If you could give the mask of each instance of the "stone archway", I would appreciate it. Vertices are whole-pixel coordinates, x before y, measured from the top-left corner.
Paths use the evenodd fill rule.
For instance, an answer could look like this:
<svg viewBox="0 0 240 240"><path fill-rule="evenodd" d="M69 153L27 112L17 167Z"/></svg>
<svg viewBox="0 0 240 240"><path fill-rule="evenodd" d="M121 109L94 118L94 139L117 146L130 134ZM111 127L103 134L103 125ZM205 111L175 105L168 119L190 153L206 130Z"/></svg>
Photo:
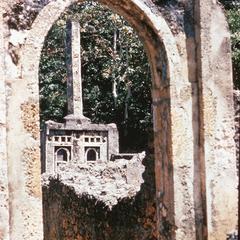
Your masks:
<svg viewBox="0 0 240 240"><path fill-rule="evenodd" d="M104 4L125 17L137 32L144 43L152 69L153 89L154 124L155 143L156 175L156 179L158 206L158 218L159 228L164 228L165 225L171 226L176 224L180 228L177 232L188 228L187 225L193 222L193 202L192 195L187 193L192 191L191 186L187 189L183 187L178 179L180 179L178 167L179 163L184 159L186 165L192 168L192 151L191 146L186 149L182 148L180 153L178 148L179 144L177 139L180 134L183 142L189 142L189 146L192 139L192 131L183 131L177 127L186 124L191 126L191 119L186 119L186 110L188 117L192 115L191 110L183 105L188 104L191 99L191 89L188 82L182 75L179 56L175 40L165 20L161 16L157 16L141 1L137 0L127 1L107 1L101 0L100 3ZM31 232L34 225L38 225L42 222L40 201L41 199L39 190L40 186L40 178L38 168L40 171L38 127L38 67L41 51L45 37L53 24L68 6L76 1L62 1L58 0L47 4L40 13L34 22L24 45L22 56L22 72L21 81L16 82L13 87L16 91L14 94L18 101L11 100L9 119L16 119L11 116L11 112L18 112L19 119L22 123L21 129L12 125L11 134L16 135L22 138L22 144L14 145L14 137L9 140L8 144L15 147L13 151L15 156L8 156L12 159L19 162L23 159L28 167L30 161L34 158L36 162L34 164L34 172L29 173L23 171L22 179L30 179L22 183L10 182L13 188L19 185L19 191L23 193L21 201L26 193L33 197L25 208L17 201L16 191L12 197L12 202L16 206L12 210L13 217L12 220L12 239L22 233L22 228L16 216L19 216L25 226L25 232ZM174 201L174 197L188 202L184 209L190 212L188 221L181 221L182 209L181 201ZM35 239L41 239L42 230L37 226L35 232ZM188 239L193 239L194 229L187 232ZM185 102L180 98L183 91L189 97ZM31 206L37 205L37 213L33 214ZM32 191L33 178L38 192ZM187 177L191 180L190 170ZM35 223L37 218L38 224ZM182 111L179 109L186 109Z"/></svg>
<svg viewBox="0 0 240 240"><path fill-rule="evenodd" d="M193 106L197 106L193 102L191 85L186 74L187 65L192 63L182 63L181 51L168 25L162 16L152 8L150 1L136 0L99 0L99 2L108 6L119 14L124 16L138 33L144 44L148 55L152 70L153 90L154 124L158 217L158 228L161 233L168 229L173 238L176 233L176 239L199 239L196 233L196 224L200 225L199 229L204 228L206 224L205 219L198 219L196 215L201 201L207 197L209 202L207 212L211 223L209 229L211 233L211 239L217 239L217 236L223 236L235 221L236 217L233 212L234 204L232 205L230 210L223 214L218 213L227 203L236 203L229 200L234 197L234 176L233 160L229 160L229 156L234 156L229 149L233 146L231 142L224 141L219 145L215 143L217 137L223 140L223 130L225 126L230 129L231 119L231 103L226 102L231 96L230 83L228 87L223 83L223 75L232 74L225 62L223 72L219 71L218 60L222 57L229 55L229 49L226 45L229 38L227 34L220 35L222 30L215 27L211 29L211 36L217 36L218 41L212 49L206 41L209 33L208 18L212 7L203 0L195 1L204 4L195 8L204 16L194 16L195 21L201 25L202 31L194 40L199 42L199 59L195 60L199 68L197 73L200 83L210 81L209 86L203 84L202 91L197 98L202 98L204 106L198 106L201 120L205 121L202 126L199 122L195 123L204 129L196 133L193 129ZM56 0L49 3L41 10L28 32L20 50L18 64L20 71L10 78L6 79L11 91L7 100L7 151L10 222L9 220L10 239L42 239L42 216L41 201L39 140L38 77L38 67L41 51L45 37L52 25L66 8L78 0ZM208 172L206 177L209 188L205 191L201 192L202 196L194 196L195 179L205 182L204 167L200 173L194 158L196 143L193 136L198 137L199 132L205 130L207 134L201 133L205 141L201 147L208 149L206 160ZM222 153L227 152L224 162L230 164L225 173L233 177L228 183L229 198L221 204L214 194L221 195L221 182L213 181L215 177L224 176L218 173L227 168L215 158ZM208 111L216 107L218 115L224 117L224 122L216 123L216 117L212 114L208 115ZM220 228L221 222L225 224L225 230L214 237L215 230ZM212 85L217 86L217 92L224 97L220 100L219 96L214 95ZM224 38L224 51L222 55L218 52ZM216 7L216 3L211 3L221 18L223 14ZM222 103L225 107L223 111L219 113L219 107ZM214 77L204 73L210 73L214 71ZM215 155L214 148L221 149ZM210 53L211 57L201 60ZM225 118L225 113L229 114L229 119ZM175 224L177 227L176 231L172 231ZM207 9L207 15L201 13ZM219 217L219 223L214 228ZM0 39L3 43L4 35ZM217 107L213 104L217 100ZM211 62L214 66L207 64ZM200 149L204 155L204 150Z"/></svg>
<svg viewBox="0 0 240 240"><path fill-rule="evenodd" d="M160 16L156 16L142 1L136 0L128 1L128 4L124 1L98 1L108 6L112 9L125 17L138 33L144 44L148 55L152 70L153 88L154 128L155 136L156 182L157 184L159 228L166 225L171 226L175 224L181 228L187 228L187 224L194 221L191 216L193 215L193 200L190 196L188 200L189 204L189 220L186 222L181 222L181 203L173 199L184 199L192 194L186 194L186 191L191 191L191 188L187 189L183 188L178 180L178 164L182 158L191 170L192 166L192 157L185 149L181 149L180 156L178 150L178 145L177 137L181 135L182 140L191 146L192 135L192 131L184 132L177 127L188 122L191 127L191 119L187 119L185 115L192 116L191 109L183 106L189 104L190 98L183 102L180 95L181 92L188 92L189 98L191 95L191 89L187 80L182 77L182 72L180 64L180 59L174 37L164 19ZM38 126L36 122L38 119L38 67L41 51L45 37L53 24L64 10L75 1L58 1L50 2L39 14L37 18L34 22L25 43L22 53L22 73L21 80L12 88L17 90L14 94L18 101L12 101L9 105L12 110L9 111L16 113L20 108L24 112L19 114L19 118L23 123L21 131L14 127L14 123L9 123L12 127L12 134L22 136L23 140L21 146L17 145L13 151L15 156L8 156L15 161L22 158L23 153L27 152L28 156L26 165L34 155L36 158L36 168L40 168L38 160L38 147L39 142L38 135ZM12 218L14 229L13 236L17 235L21 232L19 223L14 217ZM13 214L19 215L24 218L21 213L21 207L13 209ZM23 182L19 189L32 189L32 185L27 185ZM33 224L31 218L25 221L30 228ZM14 138L9 138L8 144L14 146ZM32 142L31 147L26 147L26 142ZM187 233L189 240L194 232ZM39 221L41 221L40 205L39 207ZM39 175L34 176L25 176L30 178L39 177ZM13 119L9 113L9 119ZM13 187L17 183L12 183ZM33 111L35 117L33 120ZM175 176L173 173L175 167Z"/></svg>

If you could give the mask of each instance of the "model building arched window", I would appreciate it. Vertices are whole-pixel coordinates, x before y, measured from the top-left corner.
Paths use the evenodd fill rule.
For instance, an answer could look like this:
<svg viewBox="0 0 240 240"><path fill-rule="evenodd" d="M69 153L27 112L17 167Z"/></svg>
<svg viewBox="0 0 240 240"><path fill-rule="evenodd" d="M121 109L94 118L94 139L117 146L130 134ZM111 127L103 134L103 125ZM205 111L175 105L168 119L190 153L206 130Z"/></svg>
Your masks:
<svg viewBox="0 0 240 240"><path fill-rule="evenodd" d="M64 148L61 148L57 150L56 155L56 160L59 162L64 162L62 161L67 162L69 161L69 158L70 154L68 149Z"/></svg>
<svg viewBox="0 0 240 240"><path fill-rule="evenodd" d="M98 154L97 149L93 148L88 148L90 149L87 149L86 153L86 157L87 161L94 161L98 160Z"/></svg>

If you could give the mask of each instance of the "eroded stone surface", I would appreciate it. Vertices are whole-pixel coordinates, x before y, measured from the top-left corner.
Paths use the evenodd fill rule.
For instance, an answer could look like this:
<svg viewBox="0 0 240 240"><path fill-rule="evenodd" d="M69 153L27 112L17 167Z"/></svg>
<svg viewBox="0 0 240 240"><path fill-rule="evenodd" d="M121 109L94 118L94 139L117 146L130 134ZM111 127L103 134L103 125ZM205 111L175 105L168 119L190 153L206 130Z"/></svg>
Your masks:
<svg viewBox="0 0 240 240"><path fill-rule="evenodd" d="M23 156L25 168L26 184L27 190L29 194L38 198L41 198L41 189L37 183L39 178L40 178L40 173L39 169L41 168L41 165L39 160L40 156L39 151L40 150L35 147L26 147L23 152Z"/></svg>
<svg viewBox="0 0 240 240"><path fill-rule="evenodd" d="M22 119L24 127L28 133L30 133L34 139L38 139L40 135L39 132L39 105L33 101L28 101L30 102L25 102L25 103L21 105L22 115Z"/></svg>
<svg viewBox="0 0 240 240"><path fill-rule="evenodd" d="M239 173L239 169L240 153L240 92L239 90L235 90L234 93L234 98L235 114L235 126L236 132L235 136L236 150L236 155L238 160L236 164L237 164L238 169L238 173Z"/></svg>
<svg viewBox="0 0 240 240"><path fill-rule="evenodd" d="M43 196L44 230L45 238L50 239L86 239L124 240L128 239L135 240L144 239L153 240L157 240L156 215L156 210L155 187L152 183L154 179L154 161L153 156L148 153L143 162L145 169L143 176L144 181L136 195L130 198L119 199L117 204L111 207L111 209L102 202L92 196L82 195L76 194L74 188L62 183L59 179L51 179L48 185L43 187Z"/></svg>
<svg viewBox="0 0 240 240"><path fill-rule="evenodd" d="M144 152L135 156L131 160L120 159L113 161L98 163L72 164L70 163L66 165L59 168L58 173L54 175L48 174L43 174L43 185L47 187L49 180L53 179L57 179L63 184L71 188L73 188L77 195L82 196L86 195L87 196L92 197L103 203L111 209L115 205L120 201L125 198L131 198L135 196L140 190L141 185L143 182L142 174L143 174L145 168L142 163L145 156Z"/></svg>
<svg viewBox="0 0 240 240"><path fill-rule="evenodd" d="M190 1L176 1L178 4L169 4L173 1L166 1L160 5L159 1L143 0L120 1L110 0L102 0L101 2L113 8L130 22L144 42L152 68L152 74L154 90L153 97L156 104L154 115L156 154L155 152L158 217L158 227L161 231L161 237L156 230L159 239L169 239L174 233L174 224L177 228L175 232L177 240L196 239L208 234L210 240L226 239L226 234L236 228L237 188L235 146L233 140L234 133L230 51L229 34L223 12L216 1L196 0L192 6ZM0 230L4 240L8 239L8 229L10 228L10 239L43 239L42 232L41 200L32 196L28 188L28 176L35 182L31 186L41 186L36 171L27 170L28 166L33 167L29 162L34 158L34 154L23 154L27 147L37 148L40 141L36 138L38 130L37 124L23 116L33 117L24 108L37 115L38 109L29 107L28 99L32 99L35 105L38 100L38 66L42 45L49 29L65 8L75 1L67 0L46 1L37 9L32 1L2 0L0 6L5 18L0 20L2 37L0 41L1 59L6 66L1 77L0 96L1 136L0 142L4 147L0 148L1 157L7 156L7 160L1 167L1 189L3 193L4 204L0 214L5 218ZM173 231L166 232L168 226L172 226ZM65 229L71 228L70 220ZM7 186L11 186L8 199L8 191ZM19 4L23 10L17 11ZM8 212L8 200L11 204ZM9 145L6 147L5 136ZM105 225L107 231L112 230ZM77 239L83 239L80 234ZM7 95L7 104L4 100Z"/></svg>
<svg viewBox="0 0 240 240"><path fill-rule="evenodd" d="M0 74L0 224L0 240L9 240L9 200L8 177L7 155L6 136L6 90L4 72L4 59L5 58L1 57L0 64L0 72L3 74ZM3 56L4 54L4 32L2 14L1 7L0 10L0 55Z"/></svg>

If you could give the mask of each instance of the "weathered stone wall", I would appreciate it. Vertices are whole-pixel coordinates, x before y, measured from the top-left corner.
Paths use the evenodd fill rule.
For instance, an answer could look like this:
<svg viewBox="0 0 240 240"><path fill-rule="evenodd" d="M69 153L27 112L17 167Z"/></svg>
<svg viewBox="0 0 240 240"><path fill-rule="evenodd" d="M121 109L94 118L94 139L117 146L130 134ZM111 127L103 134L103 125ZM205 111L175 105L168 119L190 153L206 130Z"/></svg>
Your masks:
<svg viewBox="0 0 240 240"><path fill-rule="evenodd" d="M145 157L145 152L134 155L130 160L124 159L116 159L115 161L97 162L74 163L70 162L59 166L57 171L55 174L47 172L42 175L42 180L43 186L48 186L49 182L49 179L59 179L61 183L73 189L78 196L85 195L92 197L106 205L111 209L115 205L122 199L127 198L133 198L139 191L143 180L142 175L145 169L142 162Z"/></svg>
<svg viewBox="0 0 240 240"><path fill-rule="evenodd" d="M235 136L236 150L237 162L238 172L239 174L239 170L240 152L240 90L235 90L234 93L234 98L235 116L235 130L236 132Z"/></svg>
<svg viewBox="0 0 240 240"><path fill-rule="evenodd" d="M236 162L235 142L233 138L235 133L234 124L233 84L232 79L231 47L230 40L230 35L223 8L219 4L204 0L202 1L197 1L196 12L199 26L196 26L196 39L198 46L197 71L199 84L199 91L201 98L199 99L200 109L200 124L201 128L200 135L200 157L202 172L201 176L205 178L205 183L202 187L202 191L206 191L206 205L202 208L206 207L207 221L207 228L204 235L208 234L209 239L225 239L227 233L233 231L237 226L237 201L234 201L238 198L237 187ZM226 217L228 214L231 218Z"/></svg>
<svg viewBox="0 0 240 240"><path fill-rule="evenodd" d="M5 55L4 33L3 18L2 14L2 10L0 7L0 56L1 54L0 63L0 73L1 71L0 78L0 224L0 239L2 240L9 239L9 216L8 193L9 195L8 188L8 179L7 168L6 135L6 93L5 78L3 73L5 72L4 64L4 60L3 56Z"/></svg>
<svg viewBox="0 0 240 240"><path fill-rule="evenodd" d="M65 184L60 180L52 179L49 184L43 187L43 202L44 224L44 239L49 240L59 239L60 240L68 239L95 240L127 240L125 239L137 240L141 239L148 240L157 240L156 227L156 209L154 177L154 159L152 154L143 161L146 168L143 176L144 182L141 186L141 190L135 195L130 198L125 198L121 200L115 205L111 209L100 200L88 195L78 195L75 190Z"/></svg>
<svg viewBox="0 0 240 240"><path fill-rule="evenodd" d="M22 27L14 29L9 26L10 19L15 17L11 13L12 1L2 1L1 6L3 13L4 26L1 23L1 29L3 26L5 52L2 59L4 62L4 76L5 82L1 82L5 88L6 104L0 107L1 110L7 109L4 115L6 118L6 128L7 132L4 146L6 149L6 154L8 175L8 194L7 203L9 207L8 214L1 222L1 227L4 227L3 231L10 233L2 239L42 239L43 236L41 198L40 174L39 147L39 127L39 119L38 100L36 92L21 79L25 79L24 75L22 71L21 52L26 37L26 33ZM20 12L17 9L15 13ZM3 87L0 91L4 91Z"/></svg>
<svg viewBox="0 0 240 240"><path fill-rule="evenodd" d="M239 182L240 171L239 167L240 159L240 91L239 89L234 91L234 98L235 116L235 136L234 138L236 146L236 156L237 162L236 160L238 179L238 199L240 195L240 187ZM240 218L238 218L238 227L236 230L236 234L239 239L240 222ZM240 201L238 201L238 217L240 213Z"/></svg>
<svg viewBox="0 0 240 240"><path fill-rule="evenodd" d="M216 1L203 0L191 1L165 1L137 0L101 0L100 2L107 5L125 17L139 34L144 43L152 69L153 89L156 185L157 211L157 234L160 239L172 239L176 234L176 239L204 239L217 240L226 238L226 234L236 228L237 218L237 187L235 146L233 140L234 133L230 46L228 30L223 12ZM2 196L5 203L0 210L4 218L0 228L2 239L43 239L40 181L40 173L38 107L38 66L44 39L53 23L74 0L38 1L3 0L0 4L2 14L0 20L1 27L0 40L1 65L0 88L0 125L1 137L0 160L3 164L0 171ZM58 193L63 191L64 187L59 187ZM62 213L66 213L66 208L62 208ZM6 176L6 165L9 172Z"/></svg>

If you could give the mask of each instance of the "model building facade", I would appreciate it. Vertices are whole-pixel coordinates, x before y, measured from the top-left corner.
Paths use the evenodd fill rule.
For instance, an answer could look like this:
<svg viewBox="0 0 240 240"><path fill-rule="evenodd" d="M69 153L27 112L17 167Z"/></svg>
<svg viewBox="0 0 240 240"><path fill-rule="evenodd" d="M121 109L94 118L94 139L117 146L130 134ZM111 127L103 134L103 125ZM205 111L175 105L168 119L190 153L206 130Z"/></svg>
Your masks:
<svg viewBox="0 0 240 240"><path fill-rule="evenodd" d="M68 77L67 84L68 110L68 115L64 118L65 122L63 123L59 123L52 121L46 121L42 136L42 150L42 172L52 173L57 172L60 166L69 163L75 163L98 162L109 161L112 156L119 154L119 136L117 128L115 124L92 124L90 120L83 115L82 86L81 70L80 27L78 22L69 21L67 24L67 33L66 46L68 59L67 62Z"/></svg>

